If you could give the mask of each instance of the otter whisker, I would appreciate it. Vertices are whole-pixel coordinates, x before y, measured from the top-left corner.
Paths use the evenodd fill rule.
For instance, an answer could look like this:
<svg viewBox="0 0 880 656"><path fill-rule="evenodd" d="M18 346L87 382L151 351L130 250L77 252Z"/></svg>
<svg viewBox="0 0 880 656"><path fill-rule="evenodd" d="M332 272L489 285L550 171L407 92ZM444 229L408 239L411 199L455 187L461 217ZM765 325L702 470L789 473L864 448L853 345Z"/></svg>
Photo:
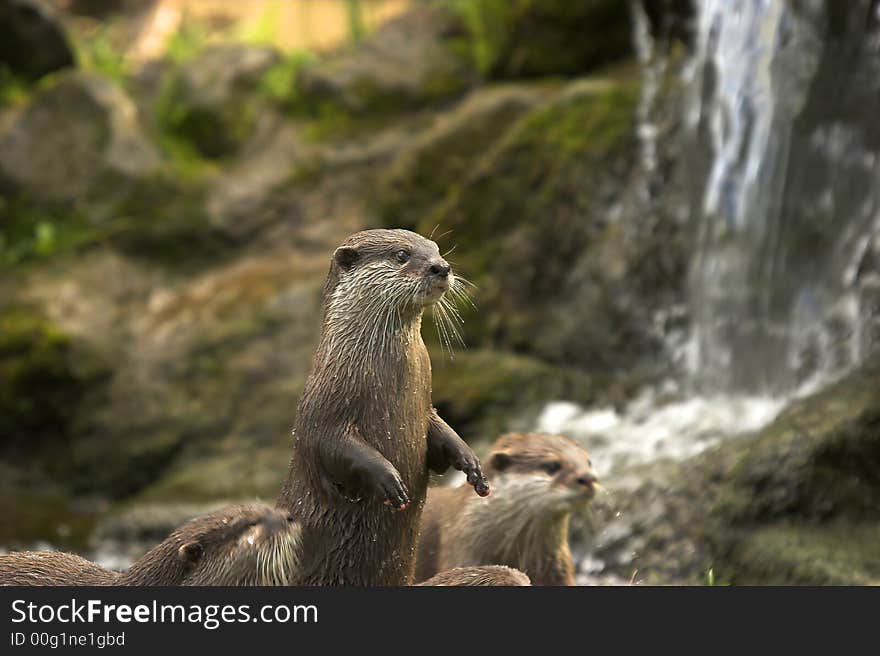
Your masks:
<svg viewBox="0 0 880 656"><path fill-rule="evenodd" d="M456 272L455 276L457 281L459 281L465 285L472 288L476 289L478 286L463 276Z"/></svg>
<svg viewBox="0 0 880 656"><path fill-rule="evenodd" d="M433 309L434 322L437 329L438 335L441 345L441 349L448 351L451 359L454 358L454 354L450 344L450 341L445 329L444 323L438 309L436 304Z"/></svg>

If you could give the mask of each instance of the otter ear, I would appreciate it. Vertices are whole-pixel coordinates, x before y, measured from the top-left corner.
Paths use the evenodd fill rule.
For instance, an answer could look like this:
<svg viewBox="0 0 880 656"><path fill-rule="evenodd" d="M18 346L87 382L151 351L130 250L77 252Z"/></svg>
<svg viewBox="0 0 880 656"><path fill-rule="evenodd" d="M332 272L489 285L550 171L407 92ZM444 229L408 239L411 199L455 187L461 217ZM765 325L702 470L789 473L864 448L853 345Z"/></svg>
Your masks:
<svg viewBox="0 0 880 656"><path fill-rule="evenodd" d="M349 270L357 260L359 255L358 251L352 247L343 246L336 249L334 253L334 260L343 270Z"/></svg>
<svg viewBox="0 0 880 656"><path fill-rule="evenodd" d="M492 454L490 458L490 467L497 472L501 472L508 468L512 462L511 458L507 453L501 452Z"/></svg>
<svg viewBox="0 0 880 656"><path fill-rule="evenodd" d="M203 547L198 541L191 541L185 543L179 547L178 554L179 558L186 563L193 564L197 563L202 558L204 551Z"/></svg>

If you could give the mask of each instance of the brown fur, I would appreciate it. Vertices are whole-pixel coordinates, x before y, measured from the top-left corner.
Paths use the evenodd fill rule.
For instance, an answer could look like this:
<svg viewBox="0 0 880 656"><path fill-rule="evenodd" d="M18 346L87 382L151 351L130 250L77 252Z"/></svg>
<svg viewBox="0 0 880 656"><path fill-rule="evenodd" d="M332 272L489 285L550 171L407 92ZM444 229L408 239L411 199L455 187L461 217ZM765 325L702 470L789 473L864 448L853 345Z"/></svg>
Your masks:
<svg viewBox="0 0 880 656"><path fill-rule="evenodd" d="M471 498L462 487L430 489L425 509L417 557L417 580L424 580L440 571L455 567L497 564L518 568L527 574L534 585L575 585L574 567L568 543L569 516L573 510L589 502L595 492L596 480L587 451L568 437L531 433L512 433L500 437L493 445L485 468L495 487L492 498L484 500Z"/></svg>
<svg viewBox="0 0 880 656"><path fill-rule="evenodd" d="M417 585L423 586L532 586L529 576L518 570L504 566L480 566L478 567L462 567L444 571Z"/></svg>
<svg viewBox="0 0 880 656"><path fill-rule="evenodd" d="M418 526L428 482L428 468L441 473L450 465L465 471L479 493L489 493L477 459L464 442L439 417L431 404L431 363L420 333L422 311L456 283L434 242L405 230L371 230L352 235L334 254L324 290L322 329L312 368L299 405L290 471L279 495L278 505L290 511L303 526L303 559L297 585L406 585L412 583Z"/></svg>
<svg viewBox="0 0 880 656"><path fill-rule="evenodd" d="M176 530L164 541L152 549L123 573L110 571L79 556L58 552L18 552L0 556L0 585L23 585L32 586L61 585L76 586L85 585L152 586L217 585L231 586L287 584L296 565L297 543L300 529L292 523L288 514L261 504L228 507L196 518Z"/></svg>

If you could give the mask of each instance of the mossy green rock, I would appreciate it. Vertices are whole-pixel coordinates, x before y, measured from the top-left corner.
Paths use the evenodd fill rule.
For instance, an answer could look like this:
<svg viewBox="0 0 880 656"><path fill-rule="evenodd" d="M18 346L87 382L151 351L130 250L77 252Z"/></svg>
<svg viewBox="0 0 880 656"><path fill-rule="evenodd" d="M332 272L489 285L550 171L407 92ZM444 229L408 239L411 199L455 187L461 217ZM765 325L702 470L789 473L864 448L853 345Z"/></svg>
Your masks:
<svg viewBox="0 0 880 656"><path fill-rule="evenodd" d="M781 523L757 529L741 540L728 556L728 560L716 566L720 576L726 576L726 582L741 585L757 584L794 585L880 585L880 522L860 523L837 521L822 525Z"/></svg>
<svg viewBox="0 0 880 656"><path fill-rule="evenodd" d="M581 371L556 367L534 358L494 350L475 350L458 352L451 358L438 348L432 349L433 373L433 400L440 413L466 440L494 439L500 432L525 427L519 424L527 421L548 398L572 399L585 403L592 401L595 395L595 382L586 374Z"/></svg>
<svg viewBox="0 0 880 656"><path fill-rule="evenodd" d="M371 36L351 49L335 57L318 61L300 70L296 82L299 99L304 108L316 113L331 113L335 110L353 114L399 112L418 108L462 94L477 80L476 72L470 59L458 46L465 37L464 27L454 15L438 7L419 6L384 24Z"/></svg>
<svg viewBox="0 0 880 656"><path fill-rule="evenodd" d="M702 582L709 567L718 582L741 584L862 584L879 580L880 554L877 549L880 519L880 362L877 358L821 391L794 402L770 424L755 435L731 439L683 463L656 463L607 482L616 502L602 511L608 523L596 551L618 575L627 576L636 568L644 580Z"/></svg>
<svg viewBox="0 0 880 656"><path fill-rule="evenodd" d="M574 81L522 116L483 154L470 159L465 176L446 187L445 198L415 224L416 230L429 235L437 225L447 244L458 244L452 256L456 270L476 283L475 299L480 311L468 325L469 344L506 348L561 364L570 363L604 373L636 369L660 349L646 329L664 277L656 273L663 258L654 257L658 244L666 243L669 251L676 253L665 232L636 214L615 220L616 198L625 194L636 151L633 135L638 89L636 70L622 67L603 76ZM415 191L402 199L391 196L390 207L420 206ZM433 161L441 176L446 166L466 167L444 163L444 158L457 156L451 145ZM640 285L648 277L659 281L653 287ZM682 273L674 270L669 279Z"/></svg>
<svg viewBox="0 0 880 656"><path fill-rule="evenodd" d="M0 137L0 183L43 201L73 201L94 200L99 193L101 205L123 197L137 184L160 173L161 159L157 149L146 138L141 125L137 108L128 96L110 80L93 73L72 72L60 74L58 78L36 93Z"/></svg>
<svg viewBox="0 0 880 656"><path fill-rule="evenodd" d="M414 229L426 227L421 224L424 215L452 194L471 172L475 162L503 135L514 121L536 105L545 95L553 90L553 85L501 85L475 90L457 106L442 115L397 158L379 193L379 212L385 225Z"/></svg>
<svg viewBox="0 0 880 656"><path fill-rule="evenodd" d="M624 58L631 52L631 30L629 18L629 3L618 0L462 0L450 3L460 14L470 30L474 56L484 74L496 78L527 77L551 75L581 75L603 64Z"/></svg>
<svg viewBox="0 0 880 656"><path fill-rule="evenodd" d="M217 158L231 155L239 151L253 134L258 122L260 111L266 109L260 90L264 75L281 60L281 55L275 49L239 44L223 44L207 48L193 59L170 71L157 101L156 114L162 128L189 144L204 157Z"/></svg>
<svg viewBox="0 0 880 656"><path fill-rule="evenodd" d="M65 448L73 433L77 411L89 385L99 375L96 370L80 366L75 357L71 338L57 326L26 305L0 308L0 415L2 419L2 453L7 457L15 457L51 446Z"/></svg>

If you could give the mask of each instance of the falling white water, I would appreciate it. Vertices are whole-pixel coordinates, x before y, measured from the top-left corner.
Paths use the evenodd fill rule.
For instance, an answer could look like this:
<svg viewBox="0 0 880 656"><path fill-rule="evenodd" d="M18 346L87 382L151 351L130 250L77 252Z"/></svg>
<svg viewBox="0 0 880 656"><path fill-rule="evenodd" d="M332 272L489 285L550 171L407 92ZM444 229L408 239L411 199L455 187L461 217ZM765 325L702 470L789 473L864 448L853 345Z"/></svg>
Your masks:
<svg viewBox="0 0 880 656"><path fill-rule="evenodd" d="M692 338L688 361L693 385L703 393L786 394L810 380L815 383L858 363L873 346L865 336L870 319L866 310L864 264L869 242L880 234L880 133L876 127L880 109L880 8L865 0L840 3L816 0L793 3L770 0L707 0L698 4L699 16L694 54L689 69L685 122L690 140L688 178L705 183L695 184L691 205L698 244L692 260L690 291Z"/></svg>
<svg viewBox="0 0 880 656"><path fill-rule="evenodd" d="M595 468L601 477L611 476L627 467L663 459L681 460L692 456L726 438L760 429L774 418L784 405L783 400L741 396L695 397L662 403L650 392L646 392L621 412L608 408L583 409L570 402L555 402L547 405L537 420L535 429L545 432L565 434L583 443L590 451Z"/></svg>

